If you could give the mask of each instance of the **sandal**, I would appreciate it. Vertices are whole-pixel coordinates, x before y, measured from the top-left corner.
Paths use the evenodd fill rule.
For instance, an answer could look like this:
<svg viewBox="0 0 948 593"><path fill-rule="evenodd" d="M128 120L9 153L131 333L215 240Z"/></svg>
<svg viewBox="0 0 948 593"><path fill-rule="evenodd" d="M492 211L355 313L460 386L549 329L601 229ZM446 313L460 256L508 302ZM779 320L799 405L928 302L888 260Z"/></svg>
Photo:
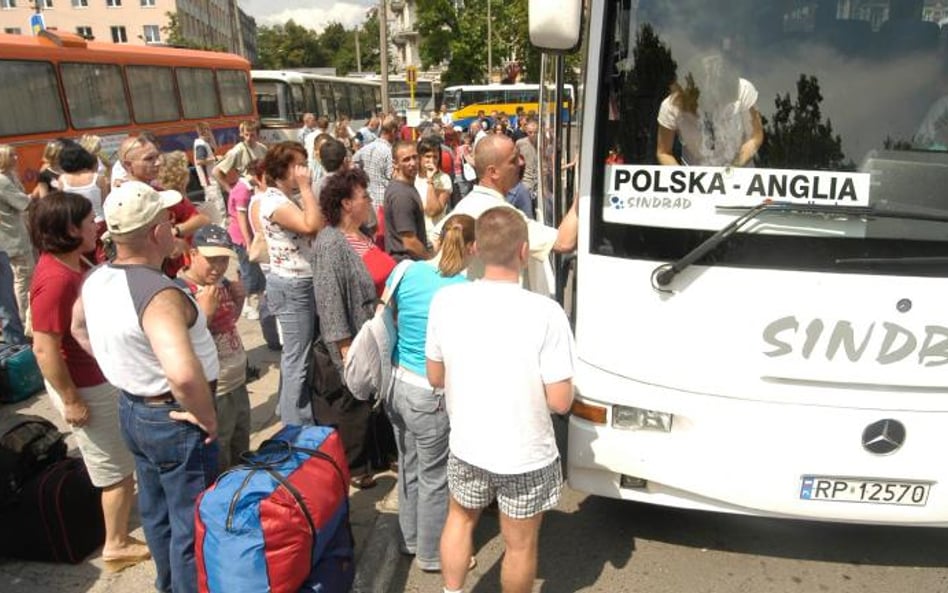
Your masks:
<svg viewBox="0 0 948 593"><path fill-rule="evenodd" d="M350 486L357 489L369 489L374 487L378 484L371 474L364 474L364 475L352 477L350 480Z"/></svg>

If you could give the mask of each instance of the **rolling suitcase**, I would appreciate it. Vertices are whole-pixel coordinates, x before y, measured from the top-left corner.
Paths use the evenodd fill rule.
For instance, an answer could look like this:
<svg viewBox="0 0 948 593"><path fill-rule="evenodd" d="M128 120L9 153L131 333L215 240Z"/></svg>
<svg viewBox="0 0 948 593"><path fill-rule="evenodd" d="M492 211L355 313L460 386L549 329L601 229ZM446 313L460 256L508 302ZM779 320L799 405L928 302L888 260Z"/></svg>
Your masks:
<svg viewBox="0 0 948 593"><path fill-rule="evenodd" d="M27 560L78 564L104 544L105 529L101 503L101 490L93 486L81 458L67 458L49 467L26 483L21 491L18 502L5 508L0 514L0 521L4 525L0 539L0 555Z"/></svg>
<svg viewBox="0 0 948 593"><path fill-rule="evenodd" d="M26 399L44 388L43 378L41 374L34 354L30 345L6 345L0 346L0 402L7 403L14 403Z"/></svg>

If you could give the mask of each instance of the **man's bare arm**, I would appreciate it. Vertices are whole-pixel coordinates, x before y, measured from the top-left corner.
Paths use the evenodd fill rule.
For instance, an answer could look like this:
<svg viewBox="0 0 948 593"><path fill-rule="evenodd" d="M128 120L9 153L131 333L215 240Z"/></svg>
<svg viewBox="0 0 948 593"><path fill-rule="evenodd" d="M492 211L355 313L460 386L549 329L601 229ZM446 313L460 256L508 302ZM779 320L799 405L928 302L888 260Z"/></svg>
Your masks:
<svg viewBox="0 0 948 593"><path fill-rule="evenodd" d="M559 414L565 414L570 410L573 400L573 387L571 378L561 381L544 385L544 389L548 408L553 412Z"/></svg>
<svg viewBox="0 0 948 593"><path fill-rule="evenodd" d="M193 306L179 290L167 289L156 294L146 308L142 316L142 327L169 382L173 396L193 417L193 421L208 434L208 442L217 436L217 421L213 398L208 382L190 339L188 329L195 313Z"/></svg>
<svg viewBox="0 0 948 593"><path fill-rule="evenodd" d="M81 296L76 299L73 306L72 317L70 332L81 348L91 356L94 356L89 338L85 315Z"/></svg>

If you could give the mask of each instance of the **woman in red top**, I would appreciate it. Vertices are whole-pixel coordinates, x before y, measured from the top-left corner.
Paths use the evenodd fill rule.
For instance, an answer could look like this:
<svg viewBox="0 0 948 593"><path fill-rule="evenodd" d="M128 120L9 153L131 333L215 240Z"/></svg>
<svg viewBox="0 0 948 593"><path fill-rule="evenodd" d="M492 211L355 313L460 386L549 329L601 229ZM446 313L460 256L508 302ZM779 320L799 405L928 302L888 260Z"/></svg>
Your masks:
<svg viewBox="0 0 948 593"><path fill-rule="evenodd" d="M91 202L80 195L55 191L31 204L29 214L30 232L33 245L41 252L31 284L30 301L33 313L34 350L51 401L72 429L92 483L103 490L101 499L105 523L106 539L102 554L108 568L118 570L150 558L147 546L129 536L129 517L134 495L134 461L120 434L116 388L108 384L94 358L83 349L71 333L72 310L79 293L84 274L90 263L80 255L95 248L96 226Z"/></svg>

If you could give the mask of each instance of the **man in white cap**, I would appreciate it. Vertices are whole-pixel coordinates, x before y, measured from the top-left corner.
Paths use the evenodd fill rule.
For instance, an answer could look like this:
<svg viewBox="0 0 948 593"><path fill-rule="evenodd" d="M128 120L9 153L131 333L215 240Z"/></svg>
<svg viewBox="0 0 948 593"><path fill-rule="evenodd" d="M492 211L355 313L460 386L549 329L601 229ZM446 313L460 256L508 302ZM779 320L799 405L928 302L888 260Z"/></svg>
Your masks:
<svg viewBox="0 0 948 593"><path fill-rule="evenodd" d="M213 480L217 469L217 421L213 397L219 367L217 352L203 312L186 290L161 273L161 263L175 249L169 207L183 199L177 191L159 192L139 181L128 181L113 190L104 203L106 225L118 252L114 261L95 269L84 283L74 316L74 335L83 336L109 382L121 391L119 404L122 435L135 458L140 512L146 539L157 568L156 590L165 593L191 593L197 591L197 573L194 560L194 501Z"/></svg>

